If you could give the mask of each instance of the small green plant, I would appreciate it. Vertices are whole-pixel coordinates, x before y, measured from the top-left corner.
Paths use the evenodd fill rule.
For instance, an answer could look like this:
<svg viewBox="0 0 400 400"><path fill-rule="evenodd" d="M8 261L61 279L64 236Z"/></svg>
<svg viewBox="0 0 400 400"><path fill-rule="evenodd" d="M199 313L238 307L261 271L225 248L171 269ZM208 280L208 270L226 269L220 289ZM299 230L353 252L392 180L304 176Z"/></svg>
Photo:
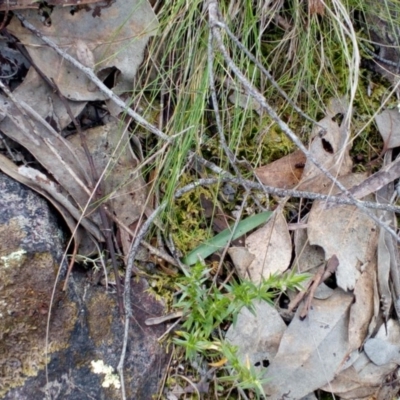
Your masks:
<svg viewBox="0 0 400 400"><path fill-rule="evenodd" d="M278 295L286 290L298 288L307 275L299 275L292 272L281 275L273 275L258 285L250 281L233 282L219 287L209 282L209 269L200 263L196 263L186 276L179 279L178 286L181 292L181 296L174 306L183 312L184 318L181 331L176 332L177 336L173 342L184 349L186 359L193 360L200 355L208 359L226 359L228 363L224 368L226 372L219 378L221 382L235 382L235 385L244 389L252 389L259 397L262 392L262 379L251 366L242 365L236 356L235 349L216 334L222 324L235 322L240 311L244 306L254 313L254 300L260 300L271 302Z"/></svg>

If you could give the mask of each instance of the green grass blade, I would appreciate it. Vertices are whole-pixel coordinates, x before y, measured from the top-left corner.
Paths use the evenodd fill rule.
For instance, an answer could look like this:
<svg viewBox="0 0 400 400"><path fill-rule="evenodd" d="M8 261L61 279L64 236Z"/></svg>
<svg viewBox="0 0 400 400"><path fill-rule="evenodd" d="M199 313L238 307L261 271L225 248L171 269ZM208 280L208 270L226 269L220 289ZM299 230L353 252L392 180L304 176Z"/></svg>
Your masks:
<svg viewBox="0 0 400 400"><path fill-rule="evenodd" d="M198 259L204 259L215 252L224 248L228 244L229 240L234 240L254 229L268 220L272 214L271 210L255 215L251 216L239 222L234 233L228 228L218 234L205 242L193 250L186 256L183 258L182 262L189 266L194 264L200 260Z"/></svg>

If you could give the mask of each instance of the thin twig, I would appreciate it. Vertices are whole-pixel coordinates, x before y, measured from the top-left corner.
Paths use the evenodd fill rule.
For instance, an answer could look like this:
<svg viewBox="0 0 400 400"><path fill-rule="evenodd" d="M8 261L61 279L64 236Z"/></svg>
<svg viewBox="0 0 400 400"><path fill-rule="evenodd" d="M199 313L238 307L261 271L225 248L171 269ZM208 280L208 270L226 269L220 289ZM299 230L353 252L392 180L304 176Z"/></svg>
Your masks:
<svg viewBox="0 0 400 400"><path fill-rule="evenodd" d="M219 21L218 20L215 24L221 28L223 28L231 39L241 51L243 51L248 57L260 70L266 77L272 85L281 95L302 117L316 125L320 127L324 131L327 129L302 111L300 107L296 105L294 101L290 98L286 92L282 89L269 72L258 60L240 41L232 32L226 24Z"/></svg>
<svg viewBox="0 0 400 400"><path fill-rule="evenodd" d="M213 46L212 42L213 40L213 36L210 32L208 44L208 68L209 82L211 93L211 97L214 110L215 119L220 143L224 152L228 159L230 164L235 172L237 177L241 178L242 176L240 171L236 164L236 157L230 149L226 141L223 127L219 110L218 101L216 93L215 82L213 70L214 58ZM254 198L255 203L260 206L258 199ZM218 270L222 264L222 257ZM250 192L248 189L247 191L249 194Z"/></svg>
<svg viewBox="0 0 400 400"><path fill-rule="evenodd" d="M123 370L126 353L128 339L130 318L132 317L132 308L130 294L132 269L133 271L135 257L141 242L146 234L157 215L166 207L167 203L165 201L156 209L152 213L141 227L137 234L135 239L130 248L128 255L125 277L124 303L125 309L125 316L124 331L123 344L119 363L117 369L118 370L121 382L122 398L126 400L126 394L124 382Z"/></svg>
<svg viewBox="0 0 400 400"><path fill-rule="evenodd" d="M179 198L184 194L200 186L208 186L217 184L223 182L228 182L233 183L253 189L263 191L269 194L278 196L279 197L286 197L286 196L298 198L303 198L313 200L325 201L337 205L347 205L360 206L375 210L382 210L400 213L400 207L366 201L358 201L357 205L355 205L353 200L346 197L320 194L316 193L299 191L290 189L281 189L265 185L247 180L243 180L227 174L226 176L222 176L218 178L210 178L200 179L181 188L175 192L175 198Z"/></svg>
<svg viewBox="0 0 400 400"><path fill-rule="evenodd" d="M141 245L146 248L154 255L164 260L172 265L177 267L179 266L176 260L168 254L165 252L155 247L148 243L144 240L142 240ZM133 238L135 237L135 233L128 227L109 210L106 207L106 212L108 216L116 222L120 228L124 230L126 232Z"/></svg>

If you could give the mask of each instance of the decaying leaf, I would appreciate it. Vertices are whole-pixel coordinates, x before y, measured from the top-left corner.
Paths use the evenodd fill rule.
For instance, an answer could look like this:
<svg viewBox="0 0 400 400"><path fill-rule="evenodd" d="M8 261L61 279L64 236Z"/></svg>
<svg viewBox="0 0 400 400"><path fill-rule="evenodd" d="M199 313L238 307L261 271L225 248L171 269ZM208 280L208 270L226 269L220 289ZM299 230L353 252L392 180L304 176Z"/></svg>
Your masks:
<svg viewBox="0 0 400 400"><path fill-rule="evenodd" d="M349 332L349 353L354 350L360 348L368 334L370 325L374 315L375 307L375 301L379 301L379 295L376 291L376 258L374 257L362 270L360 276L355 285L354 292L354 302L350 309Z"/></svg>
<svg viewBox="0 0 400 400"><path fill-rule="evenodd" d="M311 244L320 246L324 249L326 260L335 254L339 260L336 276L338 286L345 290L352 290L363 269L372 258L376 250L377 238L377 231L375 223L355 206L337 205L326 208L325 203L317 201L313 205L309 216L307 233ZM353 181L363 179L363 176L351 175L341 183L348 187Z"/></svg>
<svg viewBox="0 0 400 400"><path fill-rule="evenodd" d="M306 227L303 229L299 229L295 230L294 235L294 242L295 252L296 256L292 267L298 272L307 272L314 269L319 266L320 266L325 262L325 258L324 251L320 246L312 246L309 241ZM307 224L308 220L308 215L303 218L302 222Z"/></svg>
<svg viewBox="0 0 400 400"><path fill-rule="evenodd" d="M329 170L331 174L337 177L349 174L351 172L352 162L347 144L348 134L344 126L340 126L332 119L337 113L344 114L344 103L339 99L332 99L327 111L327 116L319 122L319 126L315 126L312 133L312 140L309 151L319 163ZM318 192L325 193L329 191L333 184L310 160L307 160L299 187L300 190L310 190L314 192ZM324 132L321 126L326 130Z"/></svg>
<svg viewBox="0 0 400 400"><path fill-rule="evenodd" d="M398 393L400 387L400 383L398 377L398 367L397 363L390 360L390 355L387 357L389 362L382 365L375 365L368 357L365 352L361 352L355 359L351 366L345 368L330 382L320 389L333 393L343 399L352 399L373 398L385 400L393 398L394 394ZM384 323L380 328L375 338L378 339L378 343L374 340L368 345L371 357L374 358L377 353L373 342L381 344L385 342L390 345L397 345L400 341L400 327L398 322L390 319L385 327ZM391 388L392 396L384 396L388 393L387 388ZM382 361L385 356L377 356Z"/></svg>
<svg viewBox="0 0 400 400"><path fill-rule="evenodd" d="M96 171L100 174L104 171L106 172L103 178L101 187L104 192L104 201L106 201L114 214L125 226L129 227L143 215L145 206L147 193L145 184L139 168L139 162L132 152L129 142L129 131L116 123L109 123L109 124L90 129L85 132L85 138L89 151L92 156ZM79 135L75 135L68 139L73 148L87 170L90 170L90 166L83 149ZM126 235L125 231L121 231L121 235ZM125 253L130 249L126 248Z"/></svg>
<svg viewBox="0 0 400 400"><path fill-rule="evenodd" d="M94 213L95 205L88 202L92 192L89 162L80 144L80 138L72 138L68 141L59 135L24 102L20 102L20 107L0 95L0 109L4 116L0 124L2 132L28 149L35 157L54 177L68 195L64 195L56 190L51 180L46 180L39 174L30 169L30 175L24 178L33 182L29 184L37 190L41 188L50 196L54 195L53 200L59 202L59 207L65 208L77 221L88 203L89 216L83 221L84 226L99 240L103 240L103 236L98 227L100 223L97 213ZM108 200L110 205L110 211L114 213L122 223L128 226L133 222L137 220L143 209L145 201L145 186L139 170L134 168L138 166L138 161L131 153L128 134L115 123L106 125L86 132L86 139L93 156L97 172L100 176L110 160L104 180L103 191L104 199ZM22 176L24 171L20 168L17 174Z"/></svg>
<svg viewBox="0 0 400 400"><path fill-rule="evenodd" d="M244 279L249 279L256 283L260 282L262 278L267 278L272 274L285 271L288 267L290 262L292 251L292 244L286 221L281 212L276 212L264 226L253 233L246 238L245 245L248 251L255 259L248 265L247 260L245 264L235 266L240 276ZM242 259L248 260L247 257Z"/></svg>
<svg viewBox="0 0 400 400"><path fill-rule="evenodd" d="M277 399L284 398L290 400L296 400L319 388L334 378L335 374L339 369L346 356L347 350L347 336L348 314L349 308L353 300L353 296L345 293L340 289L336 289L334 294L326 300L315 300L307 318L303 322L298 318L299 310L283 335L277 355L272 361L264 377L268 380L264 387L265 392L270 398Z"/></svg>
<svg viewBox="0 0 400 400"><path fill-rule="evenodd" d="M44 26L40 16L36 10L26 10L19 12L45 36L49 37L60 47L76 58L77 45L80 41L84 43L87 51L93 53L95 64L95 72L105 78L111 69L115 67L120 71L120 80L132 82L143 56L144 48L150 36L154 35L158 26L157 19L148 1L136 0L116 0L106 7L97 7L97 5L89 5L72 13L68 7L56 7L51 14L51 21L50 26ZM102 100L106 98L88 79L82 72L66 62L50 48L44 45L40 39L22 26L17 19L13 17L7 29L25 45L35 63L49 79L53 79L65 97L76 101Z"/></svg>
<svg viewBox="0 0 400 400"><path fill-rule="evenodd" d="M27 75L22 82L16 89L13 94L18 101L22 101L26 103L54 128L58 133L68 125L71 121L64 104L58 95L49 85L45 84L43 80L33 68L30 68ZM65 99L72 113L76 117L81 112L87 103L85 102L72 101Z"/></svg>
<svg viewBox="0 0 400 400"><path fill-rule="evenodd" d="M300 181L306 161L306 157L302 151L298 150L271 163L256 169L255 174L263 184L274 187L287 189L294 188Z"/></svg>
<svg viewBox="0 0 400 400"><path fill-rule="evenodd" d="M65 139L52 129L44 120L39 121L29 118L35 115L30 107L21 102L22 111L13 103L4 97L0 97L0 109L7 113L7 118L1 121L0 128L3 133L29 150L39 163L43 165L55 178L62 187L68 191L77 204L78 208L83 209L88 201L90 195L88 170L84 168L81 160Z"/></svg>
<svg viewBox="0 0 400 400"><path fill-rule="evenodd" d="M384 140L384 149L391 149L400 146L400 113L398 109L387 109L376 115L375 120L377 124L379 132Z"/></svg>
<svg viewBox="0 0 400 400"><path fill-rule="evenodd" d="M226 339L229 343L238 347L238 358L244 364L249 363L257 369L264 369L275 356L277 352L281 338L286 328L286 325L275 308L266 302L262 301L257 301L253 303L254 309L254 313L250 312L248 308L243 307L239 314L235 325L231 325L226 334Z"/></svg>
<svg viewBox="0 0 400 400"><path fill-rule="evenodd" d="M391 311L393 305L398 317L400 314L400 275L399 270L400 258L399 249L396 240L388 232L379 227L378 256L378 283L384 319L387 320ZM377 190L376 197L376 202L383 204L389 204L394 195L394 183L392 182ZM384 211L380 211L379 215L382 221L395 228L397 227L397 220L396 215L392 212ZM392 158L392 151L388 149L384 159L385 164L389 163Z"/></svg>
<svg viewBox="0 0 400 400"><path fill-rule="evenodd" d="M372 338L366 341L364 346L364 350L367 355L374 364L379 366L383 365L394 362L392 363L400 364L400 346L397 344L393 344L385 340L377 338Z"/></svg>

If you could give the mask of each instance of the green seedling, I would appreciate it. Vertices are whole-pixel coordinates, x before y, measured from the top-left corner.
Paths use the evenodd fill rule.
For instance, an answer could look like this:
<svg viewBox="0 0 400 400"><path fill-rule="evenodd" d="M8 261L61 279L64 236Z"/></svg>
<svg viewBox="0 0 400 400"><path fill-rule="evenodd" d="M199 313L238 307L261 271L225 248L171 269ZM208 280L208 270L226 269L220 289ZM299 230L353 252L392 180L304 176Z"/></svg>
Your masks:
<svg viewBox="0 0 400 400"><path fill-rule="evenodd" d="M231 241L240 237L264 223L269 219L272 214L269 210L249 217L240 222L234 232L231 227L226 229L202 244L189 253L182 261L187 265L192 265L201 260L222 249Z"/></svg>

